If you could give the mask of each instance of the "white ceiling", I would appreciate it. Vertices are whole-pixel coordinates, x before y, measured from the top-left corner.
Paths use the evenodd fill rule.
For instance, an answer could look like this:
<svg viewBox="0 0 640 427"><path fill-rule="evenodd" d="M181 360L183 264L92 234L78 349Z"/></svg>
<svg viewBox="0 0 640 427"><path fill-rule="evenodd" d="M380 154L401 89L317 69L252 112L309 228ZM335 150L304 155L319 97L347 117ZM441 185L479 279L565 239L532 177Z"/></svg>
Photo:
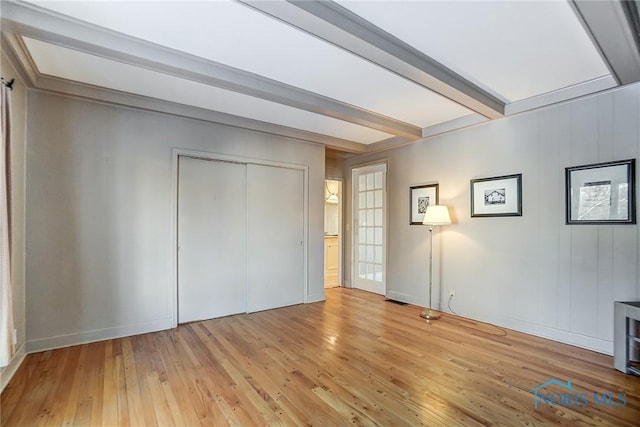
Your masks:
<svg viewBox="0 0 640 427"><path fill-rule="evenodd" d="M213 120L224 122L229 115L268 131L318 142L347 151L362 152L385 148L435 134L619 85L605 51L583 16L567 1L371 1L307 2L157 1L66 1L2 2L3 39L34 77L31 84L45 88L69 88L68 81L172 103L217 113ZM91 92L96 99L107 93L103 90Z"/></svg>

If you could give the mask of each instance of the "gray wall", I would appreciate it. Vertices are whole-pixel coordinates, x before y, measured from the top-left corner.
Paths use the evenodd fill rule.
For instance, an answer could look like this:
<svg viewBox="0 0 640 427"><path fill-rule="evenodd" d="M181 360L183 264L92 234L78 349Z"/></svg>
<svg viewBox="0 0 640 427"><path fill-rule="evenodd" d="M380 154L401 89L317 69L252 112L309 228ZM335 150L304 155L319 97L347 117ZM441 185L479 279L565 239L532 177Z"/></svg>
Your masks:
<svg viewBox="0 0 640 427"><path fill-rule="evenodd" d="M29 92L27 171L27 262L26 266L27 300L27 349L31 351L171 327L173 281L172 272L172 147L304 165L309 166L309 300L323 300L323 230L324 146L317 145L206 122L85 101L34 91Z"/></svg>
<svg viewBox="0 0 640 427"><path fill-rule="evenodd" d="M640 148L640 85L635 84L605 93L491 122L426 140L383 153L347 159L347 171L355 165L380 159L388 159L389 230L387 290L390 297L422 305L427 302L428 256L427 228L408 225L408 189L411 185L433 182L440 183L440 203L450 207L455 224L442 228L435 239L437 261L433 297L446 312L449 289L457 291L451 307L457 314L608 353L612 352L613 301L640 299L639 270L639 227L635 225L564 225L564 168L570 166L638 157ZM523 217L470 218L469 179L496 176L523 173ZM345 188L350 189L350 171Z"/></svg>
<svg viewBox="0 0 640 427"><path fill-rule="evenodd" d="M15 354L6 370L0 368L0 391L4 387L24 356L25 332L25 225L24 217L25 207L25 161L26 139L25 135L26 115L26 88L11 60L2 50L0 60L0 74L7 79L16 78L11 95L12 109L11 128L12 132L11 147L11 220L12 252L13 304L14 324L17 331L17 341Z"/></svg>

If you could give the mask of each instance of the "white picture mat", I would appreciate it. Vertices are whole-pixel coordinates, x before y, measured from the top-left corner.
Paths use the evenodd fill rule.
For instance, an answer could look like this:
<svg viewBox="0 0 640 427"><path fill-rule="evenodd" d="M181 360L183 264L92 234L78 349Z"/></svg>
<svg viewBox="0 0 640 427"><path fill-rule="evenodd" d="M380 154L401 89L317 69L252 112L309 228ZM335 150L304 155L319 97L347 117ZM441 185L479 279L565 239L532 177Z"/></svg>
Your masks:
<svg viewBox="0 0 640 427"><path fill-rule="evenodd" d="M518 183L518 177L509 177L509 178L475 182L473 184L473 215L502 214L508 214L517 213L519 204ZM484 196L486 191L490 191L496 189L505 189L505 200L504 204L485 204Z"/></svg>
<svg viewBox="0 0 640 427"><path fill-rule="evenodd" d="M629 199L628 164L622 164L603 167L576 170L570 171L571 201L570 220L596 221L601 220L625 220L629 219L629 211L628 207ZM611 188L611 202L606 213L601 209L585 213L584 209L580 209L582 205L590 202L581 198L586 193L580 190L591 184L601 182L610 182ZM620 190L626 195L626 203L621 207Z"/></svg>
<svg viewBox="0 0 640 427"><path fill-rule="evenodd" d="M437 203L437 194L435 185L430 187L418 188L411 188L411 223L422 223L425 213L418 213L419 203L419 199L423 197L429 197L429 206L436 205Z"/></svg>

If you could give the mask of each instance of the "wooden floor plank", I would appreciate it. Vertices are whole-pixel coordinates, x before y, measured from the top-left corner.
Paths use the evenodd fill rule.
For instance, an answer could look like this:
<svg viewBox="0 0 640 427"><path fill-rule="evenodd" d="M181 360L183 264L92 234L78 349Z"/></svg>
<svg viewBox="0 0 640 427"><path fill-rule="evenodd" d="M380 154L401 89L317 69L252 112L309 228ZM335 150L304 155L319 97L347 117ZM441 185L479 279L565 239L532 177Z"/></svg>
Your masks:
<svg viewBox="0 0 640 427"><path fill-rule="evenodd" d="M419 317L420 307L388 303L383 297L356 290L336 288L326 290L328 301L186 324L172 330L28 355L0 397L0 421L1 427L34 425L139 426L143 425L236 426L340 426L344 425L373 426L403 425L448 426L497 425L640 426L640 379L614 370L609 356L444 313L440 320L428 322ZM588 406L552 404L534 407L533 388L553 378L571 382L575 391L590 397ZM596 404L592 394L625 393L626 406ZM552 385L547 391L561 394L567 391Z"/></svg>

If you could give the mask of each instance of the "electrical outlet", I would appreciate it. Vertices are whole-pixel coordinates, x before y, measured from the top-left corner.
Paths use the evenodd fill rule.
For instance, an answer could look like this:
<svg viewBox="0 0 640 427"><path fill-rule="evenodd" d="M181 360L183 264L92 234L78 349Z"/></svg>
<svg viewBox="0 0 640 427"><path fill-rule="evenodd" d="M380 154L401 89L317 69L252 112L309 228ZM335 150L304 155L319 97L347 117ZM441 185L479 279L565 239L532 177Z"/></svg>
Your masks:
<svg viewBox="0 0 640 427"><path fill-rule="evenodd" d="M451 291L450 289L449 296L451 299L455 298L455 290L452 289Z"/></svg>

